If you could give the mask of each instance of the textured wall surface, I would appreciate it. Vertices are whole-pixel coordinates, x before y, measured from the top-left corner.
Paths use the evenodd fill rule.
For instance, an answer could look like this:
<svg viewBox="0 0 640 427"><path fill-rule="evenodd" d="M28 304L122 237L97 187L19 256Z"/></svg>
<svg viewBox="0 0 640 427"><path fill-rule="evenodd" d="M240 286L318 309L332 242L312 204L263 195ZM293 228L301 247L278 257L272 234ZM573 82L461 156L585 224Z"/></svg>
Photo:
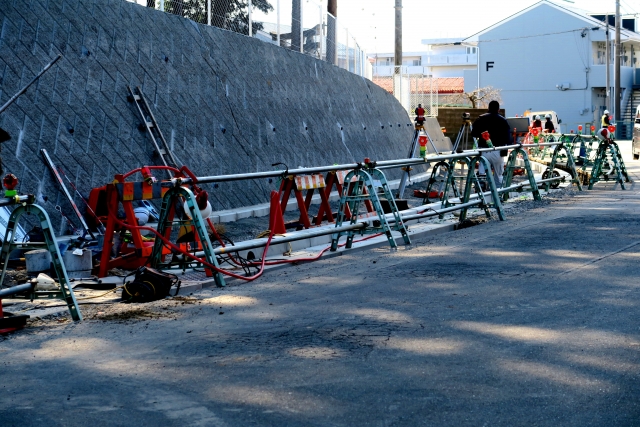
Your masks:
<svg viewBox="0 0 640 427"><path fill-rule="evenodd" d="M111 182L114 175L154 162L151 139L136 128L140 122L135 106L127 102L127 85L142 87L161 128L177 158L199 176L272 170L271 163L283 162L293 168L359 161L365 156L380 160L406 157L412 134L407 114L391 95L367 80L313 58L231 32L195 24L189 20L119 0L0 0L0 103L4 103L59 53L65 56L0 117L0 123L14 138L3 145L2 161L5 171L15 173L21 180L20 191L37 194L52 216L57 216L53 207L58 203L70 212L38 150L44 147L85 196L91 188ZM265 181L221 183L217 189L209 188L215 210L268 202L267 192L276 185ZM84 211L83 202L76 195L76 203Z"/></svg>

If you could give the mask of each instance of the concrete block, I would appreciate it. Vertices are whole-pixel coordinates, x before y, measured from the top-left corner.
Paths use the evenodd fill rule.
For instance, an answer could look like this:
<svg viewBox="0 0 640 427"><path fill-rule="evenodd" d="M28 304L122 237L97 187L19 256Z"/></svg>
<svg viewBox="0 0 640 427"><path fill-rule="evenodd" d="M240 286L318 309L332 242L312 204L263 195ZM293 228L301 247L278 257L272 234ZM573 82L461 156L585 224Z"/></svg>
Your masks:
<svg viewBox="0 0 640 427"><path fill-rule="evenodd" d="M50 252L46 249L37 249L25 253L26 267L28 273L36 273L46 271L50 269L51 265L52 258Z"/></svg>
<svg viewBox="0 0 640 427"><path fill-rule="evenodd" d="M67 250L63 255L63 261L69 278L79 278L91 276L92 262L92 255L90 250L84 249L80 249L76 250Z"/></svg>

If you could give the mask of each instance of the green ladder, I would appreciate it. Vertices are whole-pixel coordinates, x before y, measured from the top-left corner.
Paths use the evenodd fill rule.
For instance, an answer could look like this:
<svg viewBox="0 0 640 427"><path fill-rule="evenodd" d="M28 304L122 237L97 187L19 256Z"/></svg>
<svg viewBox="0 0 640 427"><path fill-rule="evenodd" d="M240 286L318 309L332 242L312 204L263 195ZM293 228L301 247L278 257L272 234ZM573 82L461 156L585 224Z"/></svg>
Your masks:
<svg viewBox="0 0 640 427"><path fill-rule="evenodd" d="M542 177L544 179L559 176L559 173L554 169L559 158L561 158L561 151L564 151L566 158L566 165L572 177L572 182L576 184L579 191L582 191L581 181L577 173L576 166L573 155L573 149L575 146L571 143L561 143L555 147L552 157L547 169L543 172ZM557 184L555 187L549 182L544 184L545 186L545 191L549 191L549 188L557 188ZM586 164L587 158L585 157L584 161Z"/></svg>
<svg viewBox="0 0 640 427"><path fill-rule="evenodd" d="M422 204L425 205L436 201L431 199L441 200L440 194L443 194L442 200L447 200L444 196L448 194L450 187L455 197L461 197L455 182L454 170L456 162L460 159L453 159L450 161L439 161L433 166L431 174L427 184L425 197L423 199ZM439 196L435 198L430 196L434 190Z"/></svg>
<svg viewBox="0 0 640 427"><path fill-rule="evenodd" d="M82 316L65 268L55 235L54 235L49 217L46 211L38 205L25 203L15 208L10 216L3 242L0 257L3 263L2 273L0 277L0 285L4 282L10 254L14 249L47 249L51 254L54 271L57 277L60 287L60 291L38 291L34 289L20 294L15 294L11 298L32 300L37 299L58 299L65 300L73 321L82 321ZM38 218L46 242L18 242L14 240L18 222L24 213L29 215L33 214Z"/></svg>
<svg viewBox="0 0 640 427"><path fill-rule="evenodd" d="M170 188L163 197L157 229L158 233L168 239L175 227L191 227L197 235L202 245L206 261L217 268L219 267L205 224L192 191L184 187L179 186ZM150 258L151 267L163 270L180 269L184 271L187 268L201 267L202 263L195 260L187 260L186 255L184 260L176 262L172 259L165 262L163 251L164 244L161 238L156 238ZM183 203L185 199L191 219L174 219L176 203ZM224 276L217 270L212 271L215 282L218 287L225 287Z"/></svg>
<svg viewBox="0 0 640 427"><path fill-rule="evenodd" d="M480 155L471 158L468 163L468 171L466 179L463 198L461 199L462 204L469 203L472 186L481 202L480 207L484 209L487 217L490 218L491 214L489 208L491 203L487 201L484 192L481 187L480 180L475 171L475 166L478 162L482 163L486 172L486 182L488 183L493 203L493 206L497 213L498 217L501 221L505 219L504 213L499 194L494 180L490 163ZM459 221L461 222L465 220L467 215L468 207L464 207L461 211Z"/></svg>
<svg viewBox="0 0 640 427"><path fill-rule="evenodd" d="M336 228L341 227L346 218L347 206L351 215L349 220L351 225L362 222L364 218L358 218L361 202L370 201L377 215L377 219L372 226L360 231L348 230L347 235L346 248L352 248L353 238L356 233L367 234L384 233L391 247L395 249L397 245L392 234L392 228L387 220L378 196L377 188L381 188L384 196L388 202L395 221L393 228L400 232L406 245L412 244L400 215L384 174L371 163L361 168L352 170L345 177L336 224ZM332 235L331 251L337 251L338 243L342 232L337 232Z"/></svg>
<svg viewBox="0 0 640 427"><path fill-rule="evenodd" d="M542 199L533 173L528 155L524 149L520 148L516 148L510 152L505 169L503 183L503 187L511 187L514 172L517 167L516 164L518 154L522 155L526 173L534 200L539 201ZM502 200L506 202L509 197L509 192L502 193Z"/></svg>
<svg viewBox="0 0 640 427"><path fill-rule="evenodd" d="M611 162L613 165L612 171L614 172L614 181L620 183L621 188L625 191L625 182L630 182L628 174L617 143L612 140L605 140L600 142L589 180L589 184L588 189L591 190L596 182L600 181L603 175L608 182L609 178L609 174L603 174L603 166L605 162Z"/></svg>

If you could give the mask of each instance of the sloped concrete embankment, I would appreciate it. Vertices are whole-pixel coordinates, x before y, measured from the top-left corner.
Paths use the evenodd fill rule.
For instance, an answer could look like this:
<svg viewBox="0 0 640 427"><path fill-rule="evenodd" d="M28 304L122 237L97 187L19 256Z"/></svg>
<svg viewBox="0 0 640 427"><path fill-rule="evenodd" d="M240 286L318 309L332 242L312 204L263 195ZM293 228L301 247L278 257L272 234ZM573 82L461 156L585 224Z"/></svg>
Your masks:
<svg viewBox="0 0 640 427"><path fill-rule="evenodd" d="M12 140L4 144L2 158L4 168L21 178L20 192L35 193L53 218L60 219L60 233L65 223L54 210L55 203L69 209L40 156L39 149L45 148L85 196L91 188L111 182L115 173L121 173L146 164L157 163L150 139L136 128L140 121L133 105L127 102L127 85L140 86L151 104L157 121L179 160L200 176L271 170L271 163L282 162L291 167L321 165L358 161L366 156L380 160L406 157L412 133L406 112L392 96L368 80L311 57L224 30L196 24L189 20L119 0L33 0L27 4L20 1L3 1L0 10L0 100L2 104L60 52L65 57L0 117L0 126L11 132ZM223 183L217 188L209 188L215 211L262 203L276 183L265 181ZM76 195L76 202L82 209L82 202Z"/></svg>

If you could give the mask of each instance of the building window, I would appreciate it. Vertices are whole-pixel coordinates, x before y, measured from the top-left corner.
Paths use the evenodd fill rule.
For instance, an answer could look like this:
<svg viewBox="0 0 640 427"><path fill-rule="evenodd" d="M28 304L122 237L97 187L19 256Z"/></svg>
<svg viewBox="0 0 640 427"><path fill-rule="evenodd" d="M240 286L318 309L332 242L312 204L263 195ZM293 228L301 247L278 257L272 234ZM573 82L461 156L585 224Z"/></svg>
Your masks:
<svg viewBox="0 0 640 427"><path fill-rule="evenodd" d="M421 60L419 59L414 59L412 63L413 66L420 66L421 64Z"/></svg>
<svg viewBox="0 0 640 427"><path fill-rule="evenodd" d="M477 48L475 47L466 47L466 53L469 54L476 54L477 52Z"/></svg>

